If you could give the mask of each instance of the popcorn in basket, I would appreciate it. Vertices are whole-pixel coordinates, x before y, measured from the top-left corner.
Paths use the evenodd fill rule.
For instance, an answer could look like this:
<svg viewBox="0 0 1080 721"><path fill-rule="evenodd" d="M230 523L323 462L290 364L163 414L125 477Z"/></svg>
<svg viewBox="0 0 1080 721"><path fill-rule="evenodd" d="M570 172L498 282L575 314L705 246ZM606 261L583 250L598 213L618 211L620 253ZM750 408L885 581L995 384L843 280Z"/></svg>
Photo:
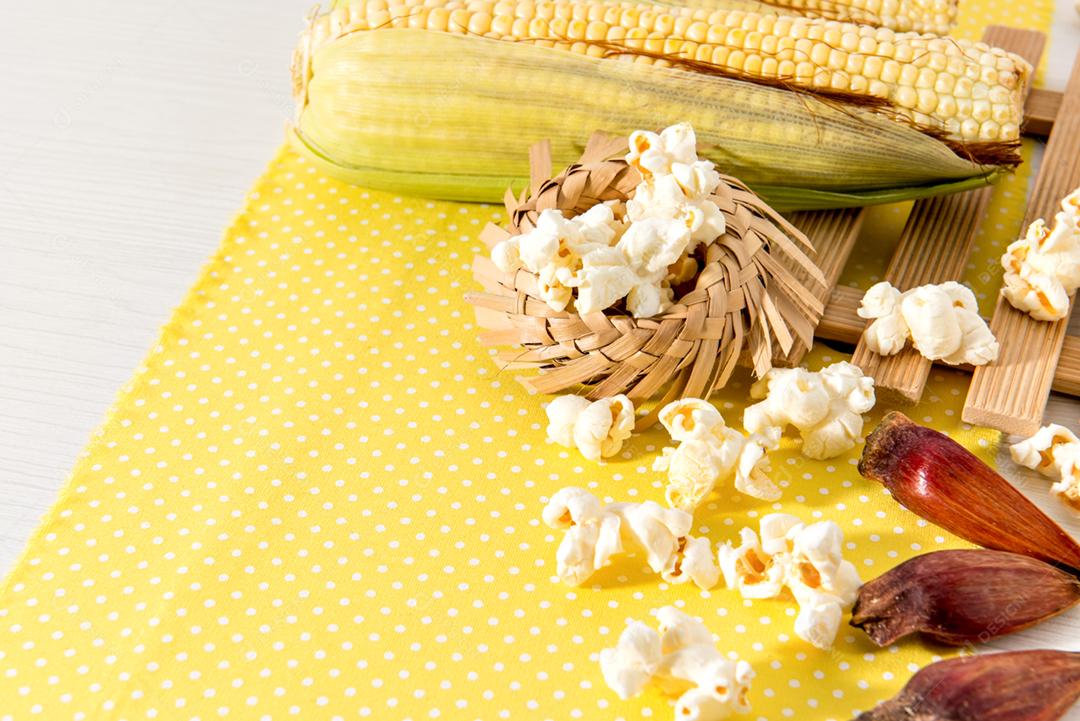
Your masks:
<svg viewBox="0 0 1080 721"><path fill-rule="evenodd" d="M776 352L787 353L797 341L809 345L824 307L799 276L824 286L822 273L806 253L813 250L805 236L735 178L719 173L712 162L698 158L694 130L685 122L657 133L637 131L627 140L595 133L578 162L552 178L548 144L542 142L531 149L532 182L519 198L507 191L508 228L489 224L480 237L491 248L490 257L477 256L473 273L486 292L469 294L487 345L515 345L497 357L504 368L534 368L544 372L522 381L535 392L554 393L582 383L589 386L588 398L597 399L624 393L635 403L657 396L666 387L664 398L703 397L726 383L745 349L759 378L770 369Z"/></svg>

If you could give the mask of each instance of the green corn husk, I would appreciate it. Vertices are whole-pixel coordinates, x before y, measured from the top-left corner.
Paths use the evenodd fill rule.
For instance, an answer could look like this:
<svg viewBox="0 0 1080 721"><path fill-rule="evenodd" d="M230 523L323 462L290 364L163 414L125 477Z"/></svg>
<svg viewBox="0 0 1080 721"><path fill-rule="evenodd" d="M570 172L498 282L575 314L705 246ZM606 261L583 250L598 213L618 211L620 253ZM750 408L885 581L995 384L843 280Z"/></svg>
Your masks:
<svg viewBox="0 0 1080 721"><path fill-rule="evenodd" d="M293 134L295 145L339 178L366 187L442 199L498 202L508 186L520 191L528 177L527 148L536 141L550 139L556 168L579 157L584 140L596 129L619 135L688 120L696 130L700 154L715 162L721 171L739 177L779 210L850 207L912 199L978 187L995 181L1004 170L963 160L942 141L886 117L799 92L678 69L601 59L533 45L420 30L388 28L347 34L315 45L308 64L298 63L297 92L301 103Z"/></svg>

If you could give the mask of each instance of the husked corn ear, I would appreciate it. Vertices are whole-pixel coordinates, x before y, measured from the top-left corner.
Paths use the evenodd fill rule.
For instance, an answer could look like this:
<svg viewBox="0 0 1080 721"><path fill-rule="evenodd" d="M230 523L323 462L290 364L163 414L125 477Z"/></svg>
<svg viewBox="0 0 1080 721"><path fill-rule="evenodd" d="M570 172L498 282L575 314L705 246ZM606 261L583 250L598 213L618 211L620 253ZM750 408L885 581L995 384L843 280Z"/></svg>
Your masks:
<svg viewBox="0 0 1080 721"><path fill-rule="evenodd" d="M410 28L533 44L616 61L661 65L702 63L741 78L784 83L793 87L884 101L897 116L961 142L1015 141L1019 136L1024 96L1032 67L1020 57L983 43L906 33L836 21L731 10L660 6L648 3L547 0L353 0L314 20L307 42L309 53L322 42L356 31Z"/></svg>
<svg viewBox="0 0 1080 721"><path fill-rule="evenodd" d="M940 35L946 35L956 23L958 6L957 0L762 0L763 3L784 11L808 16L882 27L901 32L933 33ZM711 4L712 0L694 0L694 4ZM726 0L717 0L722 7Z"/></svg>

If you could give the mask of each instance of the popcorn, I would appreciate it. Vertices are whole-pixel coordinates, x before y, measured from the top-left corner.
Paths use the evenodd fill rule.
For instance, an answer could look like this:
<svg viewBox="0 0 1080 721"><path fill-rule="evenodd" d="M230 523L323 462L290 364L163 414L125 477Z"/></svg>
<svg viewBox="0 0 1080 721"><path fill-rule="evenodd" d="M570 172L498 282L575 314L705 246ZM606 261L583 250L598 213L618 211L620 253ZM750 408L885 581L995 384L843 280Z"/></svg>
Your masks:
<svg viewBox="0 0 1080 721"><path fill-rule="evenodd" d="M714 586L720 580L708 540L691 537L692 516L676 509L665 508L654 502L601 504L597 498L582 488L567 487L556 493L544 508L542 518L549 527L566 531L556 555L558 577L570 585L581 585L597 570L608 565L612 557L623 552L627 546L644 551L649 568L670 583L692 582L704 589Z"/></svg>
<svg viewBox="0 0 1080 721"><path fill-rule="evenodd" d="M572 298L572 289L564 284L561 278L566 278L565 274L560 276L560 267L552 265L540 268L537 278L537 287L538 295L552 310L564 311Z"/></svg>
<svg viewBox="0 0 1080 721"><path fill-rule="evenodd" d="M725 217L711 197L722 179L710 161L697 159L694 130L684 122L657 133L641 131L631 134L627 162L639 170L643 179L626 205L626 219L616 218L614 201L597 205L576 217L566 218L559 209L546 209L537 216L534 230L502 240L491 251L491 260L504 274L524 269L537 276L535 295L559 313L574 304L574 310L581 315L603 311L625 297L627 311L636 318L651 317L665 313L675 300L671 285L689 282L697 271L697 261L689 255L697 245L711 243L725 232Z"/></svg>
<svg viewBox="0 0 1080 721"><path fill-rule="evenodd" d="M702 623L669 605L656 611L660 629L659 633L640 621L631 621L621 635L615 647L602 650L599 655L601 670L607 684L624 700L639 694L652 681L668 696L677 696L675 704L675 719L701 721L720 721L735 713L745 714L750 711L748 695L750 685L755 675L751 666L745 661L728 659L716 649L712 635Z"/></svg>
<svg viewBox="0 0 1080 721"><path fill-rule="evenodd" d="M557 574L563 581L572 585L579 585L589 578L595 570L608 564L612 556L623 551L618 518L610 514L604 514L597 499L582 489L576 488L565 488L550 499L543 513L543 520L549 527L567 530L557 552Z"/></svg>
<svg viewBox="0 0 1080 721"><path fill-rule="evenodd" d="M735 547L728 543L720 547L718 554L719 565L727 587L737 589L744 598L752 599L773 598L780 594L785 584L784 565L772 563L772 556L779 551L766 552L758 539L758 535L750 528L743 528L740 532L740 545ZM762 524L770 517L784 514L769 514L762 519ZM784 541L786 549L786 537L780 537Z"/></svg>
<svg viewBox="0 0 1080 721"><path fill-rule="evenodd" d="M678 261L685 251L690 239L690 229L677 219L654 217L648 217L631 223L619 241L617 246L641 278L654 278L658 281L663 279L669 266Z"/></svg>
<svg viewBox="0 0 1080 721"><path fill-rule="evenodd" d="M712 194L720 183L720 176L712 162L705 160L696 160L690 164L673 164L671 175L687 198L697 200ZM719 233L723 232L722 226Z"/></svg>
<svg viewBox="0 0 1080 721"><path fill-rule="evenodd" d="M671 285L680 285L688 282L696 276L699 270L698 262L687 254L684 253L677 261L668 268L668 280Z"/></svg>
<svg viewBox="0 0 1080 721"><path fill-rule="evenodd" d="M639 171L644 178L671 174L673 165L678 164L686 165L697 161L696 146L696 137L690 123L681 123L667 127L659 134L649 131L633 131L629 137L629 152L625 157L627 163Z"/></svg>
<svg viewBox="0 0 1080 721"><path fill-rule="evenodd" d="M782 493L769 477L771 465L766 451L778 449L781 432L781 428L766 428L760 433L755 434L748 439L741 450L735 472L735 489L741 493L765 500L777 500Z"/></svg>
<svg viewBox="0 0 1080 721"><path fill-rule="evenodd" d="M627 295L627 310L635 317L651 317L664 312L673 304L673 292L667 283L668 267L678 262L685 252L690 239L690 230L677 219L649 218L636 222L632 222L616 246L623 256L626 266L633 274L633 284Z"/></svg>
<svg viewBox="0 0 1080 721"><path fill-rule="evenodd" d="M1069 428L1056 424L1050 424L1040 429L1032 437L1011 446L1010 450L1013 460L1018 464L1034 470L1056 481L1051 488L1051 492L1058 497L1074 515L1080 516L1080 440Z"/></svg>
<svg viewBox="0 0 1080 721"><path fill-rule="evenodd" d="M495 266L500 270L507 273L515 272L523 267L523 263L520 253L520 240L521 236L513 236L499 243L491 250L491 259Z"/></svg>
<svg viewBox="0 0 1080 721"><path fill-rule="evenodd" d="M627 309L636 317L650 317L664 312L674 302L670 284L686 282L698 268L687 254L700 244L710 244L725 232L725 217L711 197L721 180L712 162L696 158L696 136L689 124L683 123L667 128L659 134L641 131L631 134L627 162L639 170L643 179L626 205L626 215L631 224L618 244L640 281L627 295Z"/></svg>
<svg viewBox="0 0 1080 721"><path fill-rule="evenodd" d="M663 285L654 285L647 283L638 283L627 296L627 309L633 317L638 318L652 317L663 313L673 304L674 294L671 288Z"/></svg>
<svg viewBox="0 0 1080 721"><path fill-rule="evenodd" d="M727 587L737 589L744 598L758 599L778 597L786 586L800 607L794 629L797 636L822 649L831 648L844 613L854 602L861 583L855 566L842 558L843 534L833 521L823 521L806 526L797 517L786 514L769 514L760 520L761 540L750 527L740 530L740 544L737 548L728 542L718 550L718 559Z"/></svg>
<svg viewBox="0 0 1080 721"><path fill-rule="evenodd" d="M581 396L565 395L556 398L548 404L546 411L549 421L546 432L549 438L560 445L570 448L577 448L585 458L595 461L616 455L633 431L635 414L632 402L623 394L591 402Z"/></svg>
<svg viewBox="0 0 1080 721"><path fill-rule="evenodd" d="M960 364L983 365L997 358L999 346L986 323L979 315L975 296L965 285L952 281L937 285L929 284L902 293L884 281L868 289L857 312L859 316L874 321L864 330L863 338L871 350L881 355L892 355L899 352L910 338L915 349L926 358L954 365Z"/></svg>
<svg viewBox="0 0 1080 721"><path fill-rule="evenodd" d="M609 247L622 229L620 222L616 220L612 205L612 201L594 206L573 219L581 230L581 246L594 245L600 247Z"/></svg>
<svg viewBox="0 0 1080 721"><path fill-rule="evenodd" d="M620 636L615 647L602 650L600 654L600 664L603 677L608 685L621 699L626 700L641 693L650 682L661 660L661 640L659 634L643 622L631 621Z"/></svg>
<svg viewBox="0 0 1080 721"><path fill-rule="evenodd" d="M1077 188L1061 200L1061 209L1068 217L1074 220L1080 219L1080 188Z"/></svg>
<svg viewBox="0 0 1080 721"><path fill-rule="evenodd" d="M615 247L596 249L582 257L582 266L574 278L567 283L572 287L576 287L578 293L575 305L577 312L582 315L603 310L613 305L633 290L640 282L639 278L629 266L623 254Z"/></svg>
<svg viewBox="0 0 1080 721"><path fill-rule="evenodd" d="M509 273L523 268L538 275L538 295L554 310L563 311L572 299L572 287L581 281L575 282L577 274L583 266L583 257L598 249L606 249L615 238L621 226L615 219L611 205L601 204L574 218L565 218L558 209L548 209L541 212L532 231L500 241L491 251L491 260L501 271Z"/></svg>
<svg viewBox="0 0 1080 721"><path fill-rule="evenodd" d="M661 653L666 656L682 649L699 645L709 645L713 643L712 633L706 628L702 622L673 606L667 606L655 611L661 640Z"/></svg>
<svg viewBox="0 0 1080 721"><path fill-rule="evenodd" d="M799 430L803 440L802 453L810 458L821 459L834 457L853 448L860 436L863 426L862 414L871 410L876 402L873 379L863 375L859 367L847 362L837 362L815 373L801 368L773 369L751 386L750 397L763 400L744 409L743 424L747 431L765 437L771 432L779 435L779 430L791 424Z"/></svg>
<svg viewBox="0 0 1080 721"><path fill-rule="evenodd" d="M646 553L646 562L652 571L659 573L677 566L686 538L691 530L692 518L676 509L665 508L651 501L640 503L623 503L611 504L606 508L622 520L622 536Z"/></svg>
<svg viewBox="0 0 1080 721"><path fill-rule="evenodd" d="M861 318L872 318L876 320L865 328L862 337L872 351L884 356L894 355L900 352L906 344L910 334L907 325L898 310L902 293L888 282L879 282L868 289L864 295L857 313Z"/></svg>
<svg viewBox="0 0 1080 721"><path fill-rule="evenodd" d="M727 426L721 414L709 402L699 399L689 398L669 403L659 412L659 420L679 446L666 448L653 464L653 470L668 473L668 484L665 496L670 506L692 513L719 481L734 477L736 490L766 500L777 500L781 492L768 477L770 469L766 449L776 449L779 441L779 431L773 431L748 437Z"/></svg>
<svg viewBox="0 0 1080 721"><path fill-rule="evenodd" d="M696 138L692 127L685 122L666 129L660 133L636 132L630 137L630 151L626 157L627 162L639 170L644 180L635 188L633 196L627 203L627 217L634 224L651 220L673 221L689 234L688 241L690 250L700 243L711 243L726 231L724 216L711 197L722 179L711 161L697 159L696 150Z"/></svg>
<svg viewBox="0 0 1080 721"><path fill-rule="evenodd" d="M664 581L675 584L690 582L703 589L711 588L719 581L720 571L714 560L711 542L705 538L683 537L675 553L670 556L661 574Z"/></svg>
<svg viewBox="0 0 1080 721"><path fill-rule="evenodd" d="M1001 264L1005 270L1002 291L1007 300L1017 309L1027 313L1037 320L1055 321L1068 317L1069 297L1080 285L1080 187L1061 201L1062 210L1055 215L1053 229L1049 231L1041 218L1030 225L1024 238L1009 245L1001 259Z"/></svg>
<svg viewBox="0 0 1080 721"><path fill-rule="evenodd" d="M831 648L842 621L844 610L830 595L814 592L798 598L800 609L794 624L794 631L797 636L817 647L823 649Z"/></svg>
<svg viewBox="0 0 1080 721"><path fill-rule="evenodd" d="M724 216L710 196L719 183L720 177L710 161L697 161L691 166L680 166L680 175L662 175L642 182L636 187L633 197L627 203L627 217L634 223L652 219L671 220L689 233L690 249L701 243L708 244L724 233L726 226Z"/></svg>

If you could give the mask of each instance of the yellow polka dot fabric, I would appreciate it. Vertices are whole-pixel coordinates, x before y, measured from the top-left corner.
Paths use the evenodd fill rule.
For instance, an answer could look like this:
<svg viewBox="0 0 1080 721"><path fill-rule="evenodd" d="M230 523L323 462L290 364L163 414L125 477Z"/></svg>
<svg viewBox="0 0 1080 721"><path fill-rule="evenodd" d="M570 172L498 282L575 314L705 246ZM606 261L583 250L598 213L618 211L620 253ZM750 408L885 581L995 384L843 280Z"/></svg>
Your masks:
<svg viewBox="0 0 1080 721"><path fill-rule="evenodd" d="M582 485L607 500L663 500L664 478L649 467L667 440L659 428L633 438L618 457L597 465L545 440L544 397L531 396L481 348L464 293L475 287L469 270L483 224L501 218L501 208L425 201L362 190L332 180L284 149L257 184L216 254L78 462L64 492L0 590L0 720L420 719L665 719L673 715L669 701L653 690L624 703L605 686L595 659L630 620L670 603L704 619L723 649L751 662L757 672L748 719L844 720L895 692L912 673L944 651L913 641L878 650L859 632L844 626L832 652L819 651L794 636L792 600L746 601L730 590L669 587L644 569L641 556L624 557L577 589L553 578L558 534L539 521L544 501L564 485ZM867 580L919 552L963 544L903 510L855 470L857 450L825 463L806 460L790 437L773 456L774 476L785 495L772 505L721 487L695 515L695 531L719 544L772 510L837 521L846 534L846 554ZM990 460L997 437L960 423L965 376L936 369L915 419L946 431ZM972 268L974 275L1018 229L1027 174L1024 170L999 188ZM904 210L875 209L867 248L898 233ZM713 399L737 425L750 379L744 374ZM812 369L848 356L820 345L807 360ZM881 271L867 265L844 280L863 284ZM1024 6L1041 23L1046 6Z"/></svg>

